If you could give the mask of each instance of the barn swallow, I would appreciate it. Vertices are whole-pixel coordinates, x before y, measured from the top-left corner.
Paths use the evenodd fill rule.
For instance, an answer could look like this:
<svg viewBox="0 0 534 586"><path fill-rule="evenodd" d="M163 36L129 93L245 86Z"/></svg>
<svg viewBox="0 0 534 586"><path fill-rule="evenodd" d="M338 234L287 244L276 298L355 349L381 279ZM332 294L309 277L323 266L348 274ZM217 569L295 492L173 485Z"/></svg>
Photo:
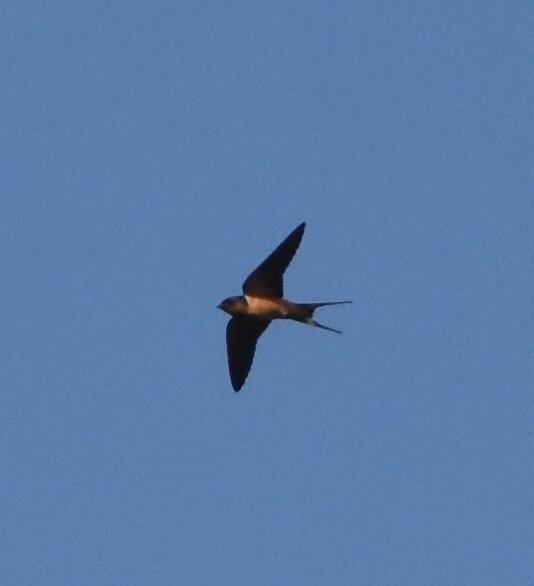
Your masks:
<svg viewBox="0 0 534 586"><path fill-rule="evenodd" d="M341 334L342 332L318 323L313 318L314 311L319 307L350 303L352 301L346 301L311 303L295 303L283 298L283 275L299 247L305 228L305 221L294 230L287 237L245 280L242 286L244 295L229 297L216 306L232 316L227 325L226 338L229 373L233 389L237 392L241 389L251 368L258 339L274 319L289 319Z"/></svg>

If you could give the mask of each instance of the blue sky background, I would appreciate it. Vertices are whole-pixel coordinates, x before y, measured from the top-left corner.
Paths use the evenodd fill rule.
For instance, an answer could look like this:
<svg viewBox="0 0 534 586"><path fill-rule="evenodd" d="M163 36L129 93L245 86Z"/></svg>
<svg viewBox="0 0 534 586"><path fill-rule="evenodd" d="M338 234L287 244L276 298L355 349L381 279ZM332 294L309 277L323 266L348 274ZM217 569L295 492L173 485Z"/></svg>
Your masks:
<svg viewBox="0 0 534 586"><path fill-rule="evenodd" d="M531 2L153 2L4 2L0 27L2 52L1 229L0 583L8 585L185 584L532 585L534 536L533 121L534 8ZM303 219L309 225L286 279L287 296L304 302L353 298L354 305L318 311L319 320L345 331L344 337L292 323L274 323L261 340L245 390L235 395L229 383L224 342L226 316L215 307L222 298L238 293L247 273Z"/></svg>

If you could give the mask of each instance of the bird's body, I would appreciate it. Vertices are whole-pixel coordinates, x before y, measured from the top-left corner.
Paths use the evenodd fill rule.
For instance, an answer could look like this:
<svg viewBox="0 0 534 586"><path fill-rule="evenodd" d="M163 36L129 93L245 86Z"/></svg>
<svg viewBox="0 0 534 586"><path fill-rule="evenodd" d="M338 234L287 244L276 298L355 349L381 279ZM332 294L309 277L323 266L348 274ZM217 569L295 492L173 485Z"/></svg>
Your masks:
<svg viewBox="0 0 534 586"><path fill-rule="evenodd" d="M348 303L351 301L312 303L296 303L283 298L283 274L291 261L300 243L306 223L302 223L249 275L243 284L243 295L226 298L217 306L232 316L227 327L227 351L231 382L235 391L239 391L243 385L249 372L253 359L257 340L273 319L288 319L304 323L338 333L339 331L320 324L313 319L313 313L318 307Z"/></svg>
<svg viewBox="0 0 534 586"><path fill-rule="evenodd" d="M231 298L235 301L222 309L234 316L241 315L245 315L268 321L275 319L294 319L301 322L300 317L304 318L306 312L298 304L282 298L274 298L248 295Z"/></svg>

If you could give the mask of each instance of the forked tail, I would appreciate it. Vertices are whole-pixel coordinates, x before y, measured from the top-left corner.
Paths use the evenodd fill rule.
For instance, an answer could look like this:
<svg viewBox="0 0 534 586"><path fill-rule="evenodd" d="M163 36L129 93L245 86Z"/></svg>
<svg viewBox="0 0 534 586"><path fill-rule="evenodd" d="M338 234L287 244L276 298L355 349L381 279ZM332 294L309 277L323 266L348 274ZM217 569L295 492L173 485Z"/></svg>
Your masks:
<svg viewBox="0 0 534 586"><path fill-rule="evenodd" d="M313 318L314 311L318 308L331 305L348 304L353 302L351 301L337 301L335 302L327 302L313 303L301 304L301 306L305 308L309 311L309 315L307 317L304 321L308 324L325 330L334 332L342 335L342 332L333 328L324 325L319 323L315 320Z"/></svg>

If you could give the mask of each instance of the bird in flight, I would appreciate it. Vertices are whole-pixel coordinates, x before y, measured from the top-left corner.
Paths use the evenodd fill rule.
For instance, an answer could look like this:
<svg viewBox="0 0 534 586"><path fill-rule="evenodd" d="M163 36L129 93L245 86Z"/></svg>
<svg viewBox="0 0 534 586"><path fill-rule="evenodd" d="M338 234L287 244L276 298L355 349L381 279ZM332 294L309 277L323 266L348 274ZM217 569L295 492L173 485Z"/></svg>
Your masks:
<svg viewBox="0 0 534 586"><path fill-rule="evenodd" d="M342 332L318 323L313 318L314 311L319 307L350 303L352 301L346 301L311 303L295 303L283 298L283 275L299 247L305 228L304 221L288 235L279 245L245 280L242 287L244 295L229 297L223 300L218 307L232 316L227 325L226 338L229 373L233 389L237 392L242 388L252 365L257 341L260 336L274 319L289 319L338 333Z"/></svg>

